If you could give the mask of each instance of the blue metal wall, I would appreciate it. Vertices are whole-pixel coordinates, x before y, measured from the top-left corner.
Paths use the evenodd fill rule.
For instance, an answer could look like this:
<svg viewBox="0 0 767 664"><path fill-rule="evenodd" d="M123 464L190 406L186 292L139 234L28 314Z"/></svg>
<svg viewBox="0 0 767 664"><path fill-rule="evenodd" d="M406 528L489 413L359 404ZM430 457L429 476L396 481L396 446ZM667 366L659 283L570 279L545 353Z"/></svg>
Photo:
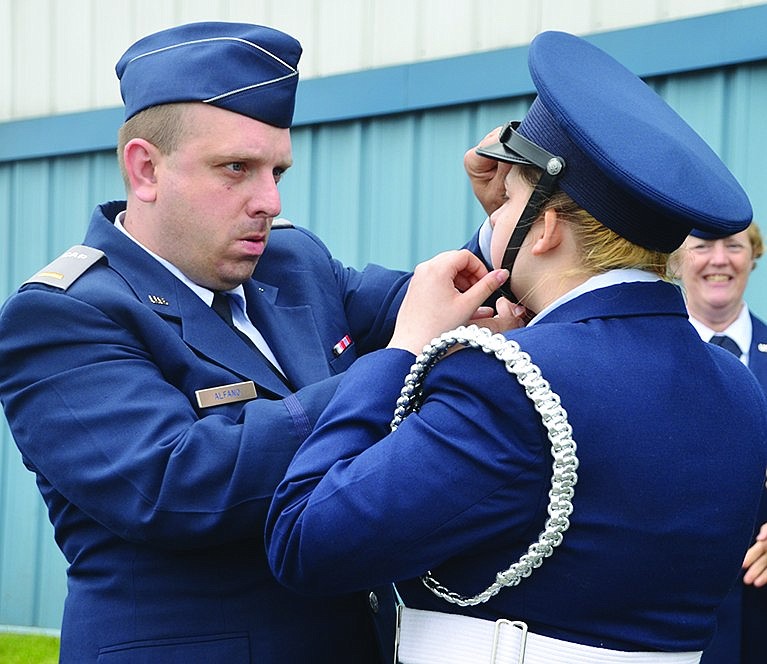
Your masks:
<svg viewBox="0 0 767 664"><path fill-rule="evenodd" d="M525 65L526 48L503 51L302 82L293 137L295 165L282 182L284 216L317 232L341 260L358 267L369 261L405 268L439 251L460 245L484 217L463 175L462 154L495 125L523 115L532 98ZM756 217L767 228L767 193L761 164L767 151L767 43L759 26L767 25L767 6L599 35L592 38L643 77L702 134L726 161L751 195ZM0 124L0 299L62 250L81 241L93 205L122 195L123 189L112 148L120 116L119 108L102 111ZM0 426L0 623L58 628L65 589L65 564L53 541L52 531L30 473L24 469L6 426ZM759 267L753 276L747 294L752 310L767 318L767 268Z"/></svg>

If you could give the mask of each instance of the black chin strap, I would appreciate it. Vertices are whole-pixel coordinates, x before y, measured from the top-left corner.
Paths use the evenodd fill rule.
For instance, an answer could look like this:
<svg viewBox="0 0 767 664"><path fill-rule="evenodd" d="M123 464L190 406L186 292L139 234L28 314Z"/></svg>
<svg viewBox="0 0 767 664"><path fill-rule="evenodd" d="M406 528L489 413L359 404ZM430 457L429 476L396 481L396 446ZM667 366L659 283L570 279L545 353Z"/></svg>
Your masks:
<svg viewBox="0 0 767 664"><path fill-rule="evenodd" d="M523 136L516 131L520 123L515 121L505 124L500 133L499 140L506 150L506 154L502 156L497 152L490 152L477 148L478 153L488 157L514 163L527 163L541 168L543 173L518 221L506 247L501 266L509 271L509 280L499 289L503 296L515 303L519 304L519 300L511 290L511 273L516 258L524 240L532 225L540 214L545 204L551 197L556 189L558 179L563 173L565 166L564 159L549 152Z"/></svg>
<svg viewBox="0 0 767 664"><path fill-rule="evenodd" d="M502 260L501 267L509 270L509 279L499 289L503 296L515 303L519 304L519 300L511 290L511 275L515 260L525 238L533 224L540 214L543 207L553 194L556 188L557 180L562 170L563 162L557 160L558 167L552 168L557 172L553 173L546 170L537 184L509 240Z"/></svg>

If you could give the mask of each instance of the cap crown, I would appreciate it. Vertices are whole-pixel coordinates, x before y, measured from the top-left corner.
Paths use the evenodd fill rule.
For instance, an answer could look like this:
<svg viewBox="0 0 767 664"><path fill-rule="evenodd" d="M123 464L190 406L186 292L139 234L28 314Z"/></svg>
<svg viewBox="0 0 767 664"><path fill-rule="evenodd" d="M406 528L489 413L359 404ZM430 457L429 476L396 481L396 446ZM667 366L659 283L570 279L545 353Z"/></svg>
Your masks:
<svg viewBox="0 0 767 664"><path fill-rule="evenodd" d="M300 43L285 33L267 27L242 23L202 22L174 27L145 37L131 46L117 63L116 70L125 106L125 120L148 107L175 102L203 102L241 114L277 127L288 128L292 122L298 78L297 66L301 53Z"/></svg>

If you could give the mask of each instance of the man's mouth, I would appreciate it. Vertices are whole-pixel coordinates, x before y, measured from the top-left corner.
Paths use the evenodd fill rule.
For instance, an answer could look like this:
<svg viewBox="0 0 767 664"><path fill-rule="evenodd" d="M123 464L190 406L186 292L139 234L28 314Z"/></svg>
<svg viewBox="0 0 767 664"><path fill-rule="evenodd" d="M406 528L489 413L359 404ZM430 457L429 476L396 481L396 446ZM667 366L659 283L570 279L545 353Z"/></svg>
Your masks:
<svg viewBox="0 0 767 664"><path fill-rule="evenodd" d="M251 254L260 255L263 251L265 247L265 236L261 235L244 236L240 240L240 245L247 253Z"/></svg>

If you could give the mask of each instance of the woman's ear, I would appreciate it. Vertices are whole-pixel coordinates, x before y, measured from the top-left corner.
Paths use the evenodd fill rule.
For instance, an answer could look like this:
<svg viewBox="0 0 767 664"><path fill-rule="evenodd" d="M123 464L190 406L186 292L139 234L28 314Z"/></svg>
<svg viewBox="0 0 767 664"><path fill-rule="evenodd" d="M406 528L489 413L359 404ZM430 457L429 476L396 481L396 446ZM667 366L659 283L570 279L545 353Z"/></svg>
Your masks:
<svg viewBox="0 0 767 664"><path fill-rule="evenodd" d="M130 192L143 202L154 202L157 194L156 168L160 153L154 145L144 139L133 139L126 144L123 153L125 169L130 185Z"/></svg>
<svg viewBox="0 0 767 664"><path fill-rule="evenodd" d="M544 213L543 218L538 221L531 229L534 240L530 250L533 255L542 255L558 247L563 242L563 223L557 214L556 210L549 208Z"/></svg>

